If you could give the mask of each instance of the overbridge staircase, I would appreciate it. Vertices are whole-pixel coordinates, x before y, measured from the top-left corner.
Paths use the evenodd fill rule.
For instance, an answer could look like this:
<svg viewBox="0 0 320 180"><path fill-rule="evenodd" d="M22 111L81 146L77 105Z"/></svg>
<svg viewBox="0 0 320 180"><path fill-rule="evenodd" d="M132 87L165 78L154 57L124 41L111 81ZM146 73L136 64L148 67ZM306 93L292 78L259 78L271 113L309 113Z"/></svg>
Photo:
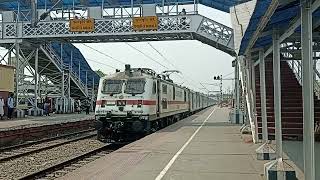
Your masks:
<svg viewBox="0 0 320 180"><path fill-rule="evenodd" d="M44 44L40 46L39 51L39 60L38 64L39 68L39 74L42 75L46 76L51 82L57 85L60 85L62 80L63 72L65 73L64 76L64 80L66 83L66 89L68 88L67 85L68 77L70 74L70 96L73 97L77 96L78 97L80 96L81 98L88 97L88 91L85 86L84 84L76 73L70 66L63 63L63 65L60 57L56 52L51 45L52 44ZM34 70L35 67L35 58L30 58L29 63ZM25 52L31 53L34 50L28 49L24 49L24 53Z"/></svg>
<svg viewBox="0 0 320 180"><path fill-rule="evenodd" d="M303 140L303 108L302 91L302 87L299 82L294 72L286 61L282 61L280 66L281 78L281 109L282 131L283 139ZM267 119L268 131L269 139L275 139L275 130L274 107L273 77L272 61L266 61L265 67L266 89L266 97ZM262 135L262 128L261 105L259 69L260 68L256 67L255 75L256 79L255 90L256 88L256 115L258 126L258 134L261 139ZM320 122L320 101L315 94L314 100L315 122Z"/></svg>

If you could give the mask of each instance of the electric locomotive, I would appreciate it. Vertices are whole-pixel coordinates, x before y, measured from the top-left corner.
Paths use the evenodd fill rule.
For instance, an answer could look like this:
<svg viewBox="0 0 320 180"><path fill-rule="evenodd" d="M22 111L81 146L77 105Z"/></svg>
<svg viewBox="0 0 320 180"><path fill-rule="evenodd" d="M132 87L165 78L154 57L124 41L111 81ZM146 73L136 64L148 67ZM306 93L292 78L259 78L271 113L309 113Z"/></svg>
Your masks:
<svg viewBox="0 0 320 180"><path fill-rule="evenodd" d="M100 79L95 111L96 125L99 140L116 141L120 141L138 137L156 131L161 128L173 123L190 114L213 104L213 101L208 96L189 90L188 88L179 86L166 76L156 74L156 72L148 68L131 68L130 65L125 65L125 71L121 72L118 69L115 74L104 77Z"/></svg>

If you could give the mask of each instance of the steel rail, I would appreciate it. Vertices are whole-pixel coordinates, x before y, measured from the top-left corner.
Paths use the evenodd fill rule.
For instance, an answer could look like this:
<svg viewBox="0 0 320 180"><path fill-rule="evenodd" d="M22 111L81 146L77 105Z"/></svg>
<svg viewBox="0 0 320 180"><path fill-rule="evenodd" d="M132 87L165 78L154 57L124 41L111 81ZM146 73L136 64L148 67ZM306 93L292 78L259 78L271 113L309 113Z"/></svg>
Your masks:
<svg viewBox="0 0 320 180"><path fill-rule="evenodd" d="M107 153L110 153L126 144L127 143L120 144L116 143L118 144L106 144L103 146L77 156L64 161L56 164L44 169L40 170L36 172L31 173L25 176L18 178L20 180L25 180L34 179L42 177L47 174L57 171L70 165L75 162L77 162L88 157L95 155L98 153L109 150L111 151Z"/></svg>
<svg viewBox="0 0 320 180"><path fill-rule="evenodd" d="M3 163L3 162L18 158L20 157L27 156L27 155L39 152L49 149L51 149L66 144L77 141L84 139L90 138L95 136L98 134L94 133L96 134L91 134L76 138L69 140L64 141L59 143L54 144L43 147L37 148L33 150L28 151L16 154L10 155L6 157L0 158L0 162Z"/></svg>
<svg viewBox="0 0 320 180"><path fill-rule="evenodd" d="M92 128L93 129L89 129L77 132L70 133L58 136L47 138L46 138L39 140L25 143L21 144L14 145L1 148L0 147L0 152L2 152L11 150L21 148L28 146L39 144L45 142L47 142L59 139L64 138L71 136L73 136L79 134L80 134L96 130Z"/></svg>

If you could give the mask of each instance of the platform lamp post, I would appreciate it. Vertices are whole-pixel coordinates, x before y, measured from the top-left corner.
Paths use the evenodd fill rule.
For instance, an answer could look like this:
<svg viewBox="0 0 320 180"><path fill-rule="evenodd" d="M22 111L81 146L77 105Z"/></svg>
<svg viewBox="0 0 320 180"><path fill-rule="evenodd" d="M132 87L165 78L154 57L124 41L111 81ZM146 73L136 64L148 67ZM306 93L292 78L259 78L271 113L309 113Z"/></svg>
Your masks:
<svg viewBox="0 0 320 180"><path fill-rule="evenodd" d="M223 93L222 89L223 85L222 82L226 80L236 80L233 78L223 78L221 74L220 76L214 76L214 80L217 80L221 82L219 82L220 90L220 98L219 102L221 107L223 105L221 104L223 99Z"/></svg>

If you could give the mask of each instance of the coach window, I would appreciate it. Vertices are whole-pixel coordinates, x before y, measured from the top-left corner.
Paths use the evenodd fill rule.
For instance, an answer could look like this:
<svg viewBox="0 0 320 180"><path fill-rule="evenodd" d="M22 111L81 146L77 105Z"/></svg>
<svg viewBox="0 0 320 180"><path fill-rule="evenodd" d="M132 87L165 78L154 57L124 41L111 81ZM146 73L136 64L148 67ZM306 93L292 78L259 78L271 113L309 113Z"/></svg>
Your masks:
<svg viewBox="0 0 320 180"><path fill-rule="evenodd" d="M156 94L156 82L153 82L153 89L152 90L153 94Z"/></svg>
<svg viewBox="0 0 320 180"><path fill-rule="evenodd" d="M167 94L167 85L162 85L162 90L163 94Z"/></svg>
<svg viewBox="0 0 320 180"><path fill-rule="evenodd" d="M175 92L175 87L173 85L173 100L175 100L176 93Z"/></svg>
<svg viewBox="0 0 320 180"><path fill-rule="evenodd" d="M187 100L186 91L184 91L184 102L188 101Z"/></svg>

